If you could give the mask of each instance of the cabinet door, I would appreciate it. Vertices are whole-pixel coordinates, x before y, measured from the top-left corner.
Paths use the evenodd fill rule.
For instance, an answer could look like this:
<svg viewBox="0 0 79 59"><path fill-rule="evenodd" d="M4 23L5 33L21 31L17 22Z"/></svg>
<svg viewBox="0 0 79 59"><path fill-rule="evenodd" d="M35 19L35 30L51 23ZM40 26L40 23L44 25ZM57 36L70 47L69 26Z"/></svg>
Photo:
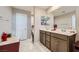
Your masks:
<svg viewBox="0 0 79 59"><path fill-rule="evenodd" d="M43 34L42 38L42 42L45 46L45 34Z"/></svg>
<svg viewBox="0 0 79 59"><path fill-rule="evenodd" d="M50 40L50 36L48 35L46 35L46 47L50 49L50 42L51 44Z"/></svg>
<svg viewBox="0 0 79 59"><path fill-rule="evenodd" d="M52 51L56 52L57 50L58 41L57 38L51 37L51 51Z"/></svg>
<svg viewBox="0 0 79 59"><path fill-rule="evenodd" d="M45 34L44 33L40 33L40 42L45 45Z"/></svg>
<svg viewBox="0 0 79 59"><path fill-rule="evenodd" d="M60 52L67 52L67 47L68 49L67 45L67 41L60 39L58 41L57 51Z"/></svg>
<svg viewBox="0 0 79 59"><path fill-rule="evenodd" d="M42 37L42 33L40 31L40 42L42 43L43 38Z"/></svg>
<svg viewBox="0 0 79 59"><path fill-rule="evenodd" d="M50 36L48 35L46 35L46 41L50 41Z"/></svg>

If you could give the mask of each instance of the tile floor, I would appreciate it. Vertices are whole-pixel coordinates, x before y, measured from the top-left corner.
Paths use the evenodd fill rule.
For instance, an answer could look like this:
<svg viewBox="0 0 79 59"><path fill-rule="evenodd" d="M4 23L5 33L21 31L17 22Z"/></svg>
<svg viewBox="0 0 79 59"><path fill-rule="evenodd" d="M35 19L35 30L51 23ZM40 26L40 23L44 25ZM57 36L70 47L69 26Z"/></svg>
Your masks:
<svg viewBox="0 0 79 59"><path fill-rule="evenodd" d="M20 41L20 50L18 51L23 52L51 52L39 42L35 42L34 45L31 40L32 39L26 39L28 40Z"/></svg>

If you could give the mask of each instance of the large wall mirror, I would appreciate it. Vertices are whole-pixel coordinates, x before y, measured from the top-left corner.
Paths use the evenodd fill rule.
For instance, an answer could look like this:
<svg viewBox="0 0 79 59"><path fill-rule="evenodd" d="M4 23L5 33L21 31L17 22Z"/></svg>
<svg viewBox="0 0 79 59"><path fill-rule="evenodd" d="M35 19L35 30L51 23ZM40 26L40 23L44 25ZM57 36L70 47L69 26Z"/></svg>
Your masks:
<svg viewBox="0 0 79 59"><path fill-rule="evenodd" d="M69 13L57 16L56 15L54 19L55 23L55 25L56 23L59 29L65 28L66 29L70 29L70 28L74 30L78 30L76 28L76 17L75 12L71 12Z"/></svg>

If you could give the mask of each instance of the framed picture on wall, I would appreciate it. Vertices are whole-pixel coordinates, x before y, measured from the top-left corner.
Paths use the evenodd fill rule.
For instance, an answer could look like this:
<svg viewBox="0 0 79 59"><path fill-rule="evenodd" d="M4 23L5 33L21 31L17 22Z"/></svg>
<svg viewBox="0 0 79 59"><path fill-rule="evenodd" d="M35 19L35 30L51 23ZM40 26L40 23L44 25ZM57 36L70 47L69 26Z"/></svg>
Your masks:
<svg viewBox="0 0 79 59"><path fill-rule="evenodd" d="M49 25L48 21L49 21L50 18L47 16L41 16L41 25Z"/></svg>

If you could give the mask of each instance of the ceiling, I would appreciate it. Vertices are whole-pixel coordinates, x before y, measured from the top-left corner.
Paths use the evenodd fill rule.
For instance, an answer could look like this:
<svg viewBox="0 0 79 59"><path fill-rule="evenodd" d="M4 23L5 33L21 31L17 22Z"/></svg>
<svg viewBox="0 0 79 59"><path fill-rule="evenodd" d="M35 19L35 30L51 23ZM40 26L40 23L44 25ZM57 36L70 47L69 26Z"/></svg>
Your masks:
<svg viewBox="0 0 79 59"><path fill-rule="evenodd" d="M51 6L13 6L13 8L15 8L23 10L30 11L32 16L34 14L33 11L34 7L43 9L44 10L49 10L47 9Z"/></svg>
<svg viewBox="0 0 79 59"><path fill-rule="evenodd" d="M60 7L60 8L53 11L52 12L53 15L56 16L62 15L65 14L72 12L74 12L76 8L76 6L64 6Z"/></svg>
<svg viewBox="0 0 79 59"><path fill-rule="evenodd" d="M33 10L33 6L12 6L15 8L26 10L31 11ZM40 8L46 10L51 6L36 6L34 7Z"/></svg>
<svg viewBox="0 0 79 59"><path fill-rule="evenodd" d="M33 10L33 6L12 6L15 8L24 10L31 11Z"/></svg>
<svg viewBox="0 0 79 59"><path fill-rule="evenodd" d="M39 8L46 10L51 7L49 6L36 6Z"/></svg>
<svg viewBox="0 0 79 59"><path fill-rule="evenodd" d="M57 16L62 15L67 13L72 12L76 9L76 6L61 6L60 8L53 10L51 10L53 11L49 13L51 13L55 16ZM14 6L14 8L16 8L24 10L31 11L32 15L33 13L32 14L33 10L33 6ZM40 8L46 10L46 12L49 8L50 11L51 6L35 6L36 8ZM52 7L54 8L53 5Z"/></svg>

